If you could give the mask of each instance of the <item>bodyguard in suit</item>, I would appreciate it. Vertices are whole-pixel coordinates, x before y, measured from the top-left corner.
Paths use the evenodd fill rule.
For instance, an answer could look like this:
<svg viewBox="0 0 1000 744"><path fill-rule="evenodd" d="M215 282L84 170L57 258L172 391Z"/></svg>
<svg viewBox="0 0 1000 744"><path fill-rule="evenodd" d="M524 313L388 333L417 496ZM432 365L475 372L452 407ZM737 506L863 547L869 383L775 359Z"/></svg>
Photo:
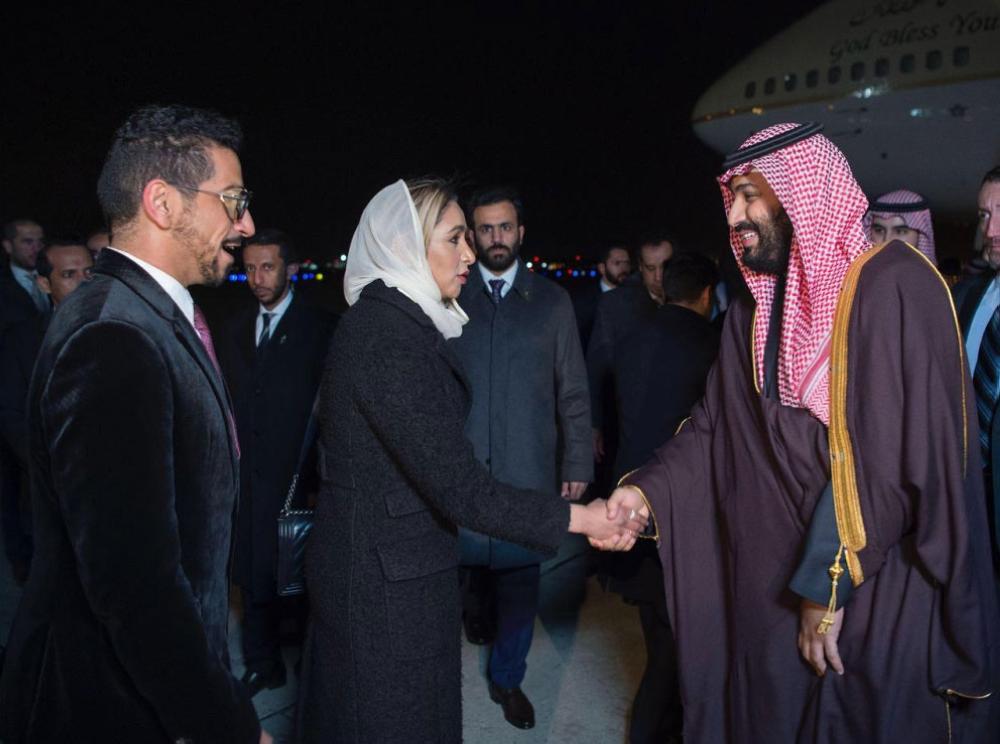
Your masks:
<svg viewBox="0 0 1000 744"><path fill-rule="evenodd" d="M114 246L103 250L92 279L70 295L53 318L42 345L29 389L28 422L35 557L11 633L0 689L0 736L6 742L266 742L246 690L230 673L227 653L228 569L239 482L239 448L228 397L207 326L187 287L220 284L232 262L223 245L254 233L239 161L240 128L217 114L178 106L141 108L117 131L98 183L99 200L114 234Z"/></svg>
<svg viewBox="0 0 1000 744"><path fill-rule="evenodd" d="M987 272L959 283L953 290L956 308L966 345L967 357L976 394L982 457L995 570L1000 577L1000 416L996 416L998 396L1000 392L1000 274ZM1000 165L985 174L978 196L979 232L984 258L991 267L1000 266Z"/></svg>
<svg viewBox="0 0 1000 744"><path fill-rule="evenodd" d="M670 261L663 273L664 307L643 316L619 338L614 350L613 380L618 413L619 444L615 464L615 481L649 461L655 450L669 440L704 393L706 378L718 352L720 332L709 320L718 273L712 260L694 253L682 253ZM682 716L678 684L675 643L666 608L662 570L655 544L643 540L628 553L604 558L609 588L622 594L625 601L637 607L647 653L646 667L634 700L629 729L629 744L655 744L680 741Z"/></svg>
<svg viewBox="0 0 1000 744"><path fill-rule="evenodd" d="M50 308L48 299L36 283L37 272L36 268L37 256L44 244L44 233L42 227L32 220L19 218L4 225L2 243L9 262L0 273L0 333L13 324L27 318L46 313Z"/></svg>
<svg viewBox="0 0 1000 744"><path fill-rule="evenodd" d="M629 250L623 243L613 243L604 248L597 266L599 277L598 282L589 282L572 285L571 296L576 316L577 324L581 339L582 348L586 350L595 317L598 303L603 295L621 286L631 273L631 259Z"/></svg>
<svg viewBox="0 0 1000 744"><path fill-rule="evenodd" d="M292 286L300 265L290 236L278 230L262 230L248 241L242 254L247 283L257 302L226 325L220 344L220 360L233 398L242 453L240 464L241 501L236 530L233 579L241 587L243 611L242 642L246 670L243 680L253 696L262 689L284 686L287 676L278 641L282 606L276 593L277 518L298 464L302 442L320 379L332 328L332 316L309 307Z"/></svg>
<svg viewBox="0 0 1000 744"><path fill-rule="evenodd" d="M562 287L527 270L517 256L524 236L523 207L515 191L498 187L475 193L467 209L480 263L471 270L462 302L470 320L461 336L451 341L472 385L472 405L465 429L477 456L497 479L518 487L560 493L565 499L579 500L593 475L586 371L571 302ZM530 728L534 725L534 708L519 687L525 675L537 607L541 556L518 546L472 533L464 534L463 559L472 564L489 567L496 609L496 634L489 661L490 697L502 706L505 717L515 727Z"/></svg>
<svg viewBox="0 0 1000 744"><path fill-rule="evenodd" d="M3 494L5 501L3 519L5 549L17 584L23 584L27 577L32 551L29 522L26 401L31 373L52 313L48 312L34 315L10 327L0 339L0 429L4 444L12 456L6 465L11 471L5 475L4 484L11 483L12 490ZM55 240L42 248L37 257L37 283L43 294L50 298L53 309L84 281L90 278L93 260L86 247L73 241ZM8 496L12 503L5 503Z"/></svg>

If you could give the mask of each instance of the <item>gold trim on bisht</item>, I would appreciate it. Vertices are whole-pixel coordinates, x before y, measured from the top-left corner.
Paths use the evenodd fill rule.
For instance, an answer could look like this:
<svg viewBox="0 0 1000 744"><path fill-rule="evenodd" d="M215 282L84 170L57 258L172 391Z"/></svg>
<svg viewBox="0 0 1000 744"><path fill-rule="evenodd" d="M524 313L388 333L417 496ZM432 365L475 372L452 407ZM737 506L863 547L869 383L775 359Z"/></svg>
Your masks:
<svg viewBox="0 0 1000 744"><path fill-rule="evenodd" d="M840 566L842 556L846 559L848 571L854 586L861 586L865 577L857 554L866 546L867 540L857 487L853 449L847 424L848 333L853 303L861 273L866 264L887 245L883 244L871 248L852 263L843 281L834 318L829 384L830 394L830 410L829 443L833 492L838 531L841 546L829 570L832 588L827 616L821 621L818 632L825 633L832 623L836 604L837 583L844 570ZM965 361L960 326L948 285L929 259L912 245L904 243L933 270L948 298L958 339L960 371L965 374ZM963 384L962 391L963 444L963 473L968 455L968 433L966 392Z"/></svg>
<svg viewBox="0 0 1000 744"><path fill-rule="evenodd" d="M658 547L660 542L660 533L655 513L643 489L637 485L623 483L628 477L635 473L639 469L633 469L621 477L617 484L616 488L631 488L638 492L641 497L653 523L654 531L654 535L637 534L636 538L654 540Z"/></svg>

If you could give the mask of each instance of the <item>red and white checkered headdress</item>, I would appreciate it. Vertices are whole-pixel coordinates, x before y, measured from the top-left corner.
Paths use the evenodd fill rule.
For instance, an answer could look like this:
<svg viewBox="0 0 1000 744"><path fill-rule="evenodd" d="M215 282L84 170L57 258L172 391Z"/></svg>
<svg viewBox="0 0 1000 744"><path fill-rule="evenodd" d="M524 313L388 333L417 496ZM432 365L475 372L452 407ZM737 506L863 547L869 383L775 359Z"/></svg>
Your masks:
<svg viewBox="0 0 1000 744"><path fill-rule="evenodd" d="M861 223L868 203L842 152L825 136L815 133L801 139L793 138L793 130L805 128L788 122L767 128L750 137L735 154L745 150L764 153L730 167L719 179L727 216L734 200L728 185L732 178L754 170L762 174L787 213L793 228L793 240L789 259L778 361L778 389L782 404L806 408L825 424L829 425L829 363L833 322L841 284L850 264L871 246ZM777 277L748 270L742 260L742 245L733 229L729 237L737 263L757 305L754 343L758 379L763 380L765 344ZM766 146L769 139L778 142L789 139L793 142L776 150Z"/></svg>
<svg viewBox="0 0 1000 744"><path fill-rule="evenodd" d="M864 219L864 226L870 239L872 218L876 216L886 218L900 217L905 225L919 233L916 248L936 266L936 252L931 212L924 197L913 191L902 189L883 194L875 199Z"/></svg>

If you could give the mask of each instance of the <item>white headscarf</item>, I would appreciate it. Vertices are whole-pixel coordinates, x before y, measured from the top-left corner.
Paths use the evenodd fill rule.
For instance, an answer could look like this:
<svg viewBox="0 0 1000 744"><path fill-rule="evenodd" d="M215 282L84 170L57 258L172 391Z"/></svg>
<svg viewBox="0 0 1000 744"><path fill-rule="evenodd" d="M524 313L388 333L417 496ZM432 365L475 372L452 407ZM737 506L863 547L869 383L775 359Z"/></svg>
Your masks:
<svg viewBox="0 0 1000 744"><path fill-rule="evenodd" d="M400 180L378 192L366 206L352 240L348 257L344 281L346 301L352 306L359 297L363 288L373 281L380 279L389 287L393 287L420 306L446 340L460 336L468 317L455 300L444 301L429 267L420 221L405 181Z"/></svg>

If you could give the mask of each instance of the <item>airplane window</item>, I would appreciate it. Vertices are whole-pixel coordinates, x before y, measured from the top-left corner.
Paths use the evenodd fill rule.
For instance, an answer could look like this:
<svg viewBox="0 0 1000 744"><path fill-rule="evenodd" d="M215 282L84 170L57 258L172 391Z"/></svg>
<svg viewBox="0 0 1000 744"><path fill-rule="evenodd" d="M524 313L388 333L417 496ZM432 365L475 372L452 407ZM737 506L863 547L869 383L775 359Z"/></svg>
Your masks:
<svg viewBox="0 0 1000 744"><path fill-rule="evenodd" d="M818 85L819 75L819 71L814 69L809 71L806 76L806 86L810 88L814 88Z"/></svg>
<svg viewBox="0 0 1000 744"><path fill-rule="evenodd" d="M796 74L792 73L790 74L786 74L784 78L784 87L785 91L790 92L795 90L797 82L797 78Z"/></svg>
<svg viewBox="0 0 1000 744"><path fill-rule="evenodd" d="M942 63L942 53L938 50L932 50L927 53L926 60L926 65L929 70L935 70L941 67Z"/></svg>
<svg viewBox="0 0 1000 744"><path fill-rule="evenodd" d="M751 81L746 84L745 91L745 97L748 99L753 98L756 94L756 81Z"/></svg>
<svg viewBox="0 0 1000 744"><path fill-rule="evenodd" d="M858 62L852 63L851 70L851 81L857 81L861 80L864 76L865 72L865 66L864 62Z"/></svg>
<svg viewBox="0 0 1000 744"><path fill-rule="evenodd" d="M875 75L878 77L884 77L888 75L890 66L889 60L885 58L879 58L875 64Z"/></svg>
<svg viewBox="0 0 1000 744"><path fill-rule="evenodd" d="M833 66L828 71L828 84L834 84L838 83L841 77L841 68L838 66Z"/></svg>
<svg viewBox="0 0 1000 744"><path fill-rule="evenodd" d="M970 60L970 48L966 46L956 47L953 56L953 64L959 67L968 65Z"/></svg>
<svg viewBox="0 0 1000 744"><path fill-rule="evenodd" d="M776 85L775 78L767 78L764 85L764 94L769 95L774 94Z"/></svg>
<svg viewBox="0 0 1000 744"><path fill-rule="evenodd" d="M913 54L905 54L900 61L900 70L904 73L912 73L915 68L915 58Z"/></svg>

